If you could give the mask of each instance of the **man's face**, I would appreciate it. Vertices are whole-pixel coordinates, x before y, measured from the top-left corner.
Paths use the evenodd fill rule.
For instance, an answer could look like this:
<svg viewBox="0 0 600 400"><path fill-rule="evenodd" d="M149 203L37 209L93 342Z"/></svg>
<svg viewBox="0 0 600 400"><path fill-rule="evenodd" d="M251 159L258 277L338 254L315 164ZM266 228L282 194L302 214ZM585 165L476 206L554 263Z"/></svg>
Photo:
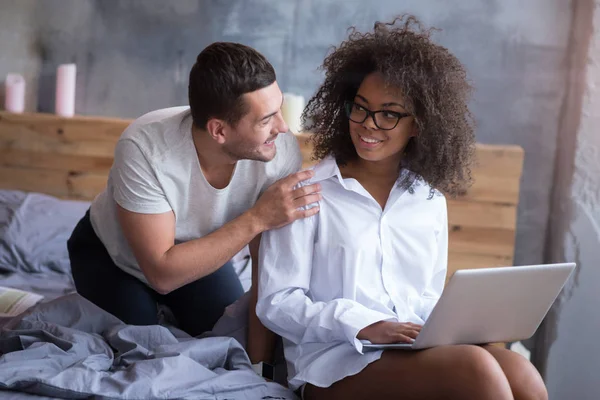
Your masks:
<svg viewBox="0 0 600 400"><path fill-rule="evenodd" d="M281 110L283 96L276 82L264 88L243 95L243 99L249 111L235 126L228 126L227 139L222 148L235 160L248 159L266 162L270 161L275 157L276 151L275 139L279 133L288 132L288 127L282 117Z"/></svg>

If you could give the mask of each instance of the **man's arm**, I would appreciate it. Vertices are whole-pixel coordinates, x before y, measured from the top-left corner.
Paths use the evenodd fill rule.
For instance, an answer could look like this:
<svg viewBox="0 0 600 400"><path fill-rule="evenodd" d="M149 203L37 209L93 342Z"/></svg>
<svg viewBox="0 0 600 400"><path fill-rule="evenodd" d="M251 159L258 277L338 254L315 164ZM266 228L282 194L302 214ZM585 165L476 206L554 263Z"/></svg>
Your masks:
<svg viewBox="0 0 600 400"><path fill-rule="evenodd" d="M199 278L211 274L227 262L238 252L255 236L263 230L257 218L251 213L246 213L224 225L219 229L202 238L175 245L175 217L172 211L160 214L141 214L128 211L118 205L118 215L120 224L139 265L149 283L157 292L165 294Z"/></svg>
<svg viewBox="0 0 600 400"><path fill-rule="evenodd" d="M175 244L175 217L172 211L159 214L145 214L130 212L118 206L118 218L124 234L132 250L141 269L151 286L160 293L168 293L184 285L214 272L228 261L257 235L267 230L283 226L297 219L315 215L318 211L318 207L307 210L298 210L303 206L320 201L320 185L311 185L293 189L297 184L312 177L312 171L303 171L278 181L266 190L254 206L245 213L206 236L180 244Z"/></svg>
<svg viewBox="0 0 600 400"><path fill-rule="evenodd" d="M272 363L274 351L277 335L266 328L264 326L258 318L256 314L256 305L258 297L258 278L259 274L258 255L261 235L257 235L250 243L249 247L252 260L252 284L250 296L250 300L248 314L248 324L247 351L250 359L253 364L260 362Z"/></svg>

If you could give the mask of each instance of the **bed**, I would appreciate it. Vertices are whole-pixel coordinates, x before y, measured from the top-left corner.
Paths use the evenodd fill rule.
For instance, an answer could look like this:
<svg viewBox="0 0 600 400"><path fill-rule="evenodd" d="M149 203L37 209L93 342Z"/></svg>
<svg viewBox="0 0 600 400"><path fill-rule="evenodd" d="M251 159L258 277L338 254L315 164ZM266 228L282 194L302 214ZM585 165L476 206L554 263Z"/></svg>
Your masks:
<svg viewBox="0 0 600 400"><path fill-rule="evenodd" d="M42 302L19 317L0 319L0 391L2 399L63 398L148 399L154 398L225 399L296 399L294 393L277 383L267 382L254 372L244 349L246 318L245 298L231 306L212 331L199 338L191 338L173 326L166 315L157 327L129 327L76 294L70 272L66 242L78 220L83 216L94 196L102 190L111 164L114 145L128 121L90 118L59 119L51 115L0 113L0 285L30 291L44 296ZM235 266L243 286L249 289L251 269L247 252L242 251L236 258Z"/></svg>
<svg viewBox="0 0 600 400"><path fill-rule="evenodd" d="M233 305L211 333L201 338L190 338L167 323L156 327L128 327L74 293L66 249L66 240L92 200L104 187L112 161L114 145L130 120L93 117L62 118L48 114L11 114L0 111L0 285L23 289L44 295L43 303L18 318L0 319L0 387L11 391L1 392L2 398L35 398L39 395L49 398L155 398L282 399L295 398L294 394L280 385L266 382L253 373L244 350L245 312L243 303ZM520 147L477 144L478 164L474 172L475 184L467 193L449 201L449 277L455 269L511 265L513 258L517 208L524 153ZM237 270L245 287L250 285L248 254L243 252L236 257ZM312 164L309 134L299 134L298 138L304 158L304 168Z"/></svg>

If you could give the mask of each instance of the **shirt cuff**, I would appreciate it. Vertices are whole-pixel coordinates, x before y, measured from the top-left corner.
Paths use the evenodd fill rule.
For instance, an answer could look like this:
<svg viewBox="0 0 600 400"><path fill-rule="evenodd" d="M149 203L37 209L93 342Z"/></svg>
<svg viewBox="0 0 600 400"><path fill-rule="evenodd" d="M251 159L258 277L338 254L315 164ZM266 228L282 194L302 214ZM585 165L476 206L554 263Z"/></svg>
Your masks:
<svg viewBox="0 0 600 400"><path fill-rule="evenodd" d="M357 337L358 333L363 329L375 323L382 321L395 321L397 320L395 316L382 313L364 308L364 309L353 307L341 316L340 321L344 327L344 333L347 339L355 348L360 354L363 354L363 345Z"/></svg>

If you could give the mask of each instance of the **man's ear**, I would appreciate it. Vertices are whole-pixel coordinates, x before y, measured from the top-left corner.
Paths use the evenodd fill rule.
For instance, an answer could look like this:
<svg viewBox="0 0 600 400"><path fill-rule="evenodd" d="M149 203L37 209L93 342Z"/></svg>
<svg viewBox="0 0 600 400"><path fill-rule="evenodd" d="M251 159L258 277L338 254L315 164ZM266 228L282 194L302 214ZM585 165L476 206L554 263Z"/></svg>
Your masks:
<svg viewBox="0 0 600 400"><path fill-rule="evenodd" d="M206 129L211 137L220 144L225 143L226 137L226 125L225 121L216 118L212 118L207 121Z"/></svg>

